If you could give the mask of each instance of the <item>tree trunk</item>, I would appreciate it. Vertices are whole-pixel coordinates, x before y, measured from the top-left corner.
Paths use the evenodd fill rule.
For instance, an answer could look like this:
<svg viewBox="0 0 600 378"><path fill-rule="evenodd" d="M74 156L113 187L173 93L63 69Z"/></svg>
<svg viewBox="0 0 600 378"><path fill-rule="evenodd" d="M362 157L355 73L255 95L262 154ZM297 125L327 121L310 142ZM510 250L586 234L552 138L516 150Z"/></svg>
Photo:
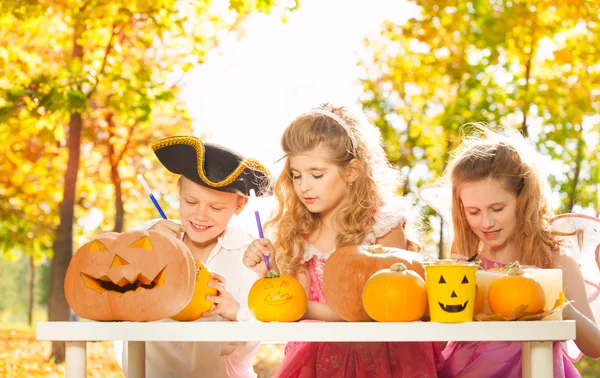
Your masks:
<svg viewBox="0 0 600 378"><path fill-rule="evenodd" d="M35 300L35 294L34 290L35 286L35 270L34 257L32 252L29 260L30 266L30 272L29 293L28 316L28 324L33 327L33 312Z"/></svg>
<svg viewBox="0 0 600 378"><path fill-rule="evenodd" d="M72 241L73 235L74 211L77 177L80 161L80 151L82 124L82 117L80 113L72 113L69 120L67 145L68 151L68 158L67 167L64 179L63 199L60 205L59 216L59 224L57 228L53 248L53 255L51 273L50 293L48 315L49 321L69 321L70 309L64 294L64 281L66 273L73 251L73 245ZM57 363L63 362L65 358L65 342L53 342L51 358ZM83 47L77 42L81 28L76 26L74 29L72 58L79 59L83 57Z"/></svg>
<svg viewBox="0 0 600 378"><path fill-rule="evenodd" d="M113 139L117 138L115 131L114 115L110 112L105 119L108 125L108 132L109 136L107 146L108 155L107 159L110 165L110 178L115 190L115 215L114 232L122 232L124 227L124 207L122 189L122 180L121 180L118 168L122 157L123 156L131 138L135 126L131 126L129 134L121 154L117 154L115 146L112 141Z"/></svg>
<svg viewBox="0 0 600 378"><path fill-rule="evenodd" d="M575 160L575 170L573 175L573 179L571 189L569 196L569 201L567 211L572 213L575 202L578 194L577 187L580 175L581 167L581 162L583 158L583 145L584 143L581 135L578 141L577 146L577 150Z"/></svg>
<svg viewBox="0 0 600 378"><path fill-rule="evenodd" d="M444 247L443 234L444 222L442 217L440 215L440 231L439 236L440 240L439 245L439 249L438 256L440 259L445 258L444 253Z"/></svg>
<svg viewBox="0 0 600 378"><path fill-rule="evenodd" d="M111 169L110 176L115 189L115 206L116 212L115 217L114 232L122 232L124 225L124 205L122 195L122 191L121 180L119 175L118 166L114 165L111 165Z"/></svg>

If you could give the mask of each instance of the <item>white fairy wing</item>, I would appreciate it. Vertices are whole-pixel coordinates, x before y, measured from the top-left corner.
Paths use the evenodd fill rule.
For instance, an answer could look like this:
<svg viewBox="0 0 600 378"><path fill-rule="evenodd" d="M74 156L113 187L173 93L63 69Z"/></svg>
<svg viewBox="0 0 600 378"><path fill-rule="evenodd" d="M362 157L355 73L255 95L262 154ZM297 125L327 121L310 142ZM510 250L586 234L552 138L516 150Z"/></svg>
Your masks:
<svg viewBox="0 0 600 378"><path fill-rule="evenodd" d="M600 321L600 219L582 214L562 214L552 219L551 223L554 230L569 233L574 233L574 235L562 237L563 243L561 250L574 258L578 262L581 269L586 286L586 294L592 310L594 314L596 321ZM576 361L580 359L582 355L572 340L566 343L565 350L568 356L571 360Z"/></svg>
<svg viewBox="0 0 600 378"><path fill-rule="evenodd" d="M454 234L452 223L452 190L449 185L433 184L421 186L418 191L418 195L425 203L436 211L441 217L448 231L446 234L448 238L449 245L451 245Z"/></svg>

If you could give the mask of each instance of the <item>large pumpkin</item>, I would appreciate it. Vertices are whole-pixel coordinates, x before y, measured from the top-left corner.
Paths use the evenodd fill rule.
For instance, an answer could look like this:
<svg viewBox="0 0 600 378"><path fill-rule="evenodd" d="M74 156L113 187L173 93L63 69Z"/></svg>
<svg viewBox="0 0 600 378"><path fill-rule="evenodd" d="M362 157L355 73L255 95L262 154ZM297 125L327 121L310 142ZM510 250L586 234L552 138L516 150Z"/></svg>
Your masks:
<svg viewBox="0 0 600 378"><path fill-rule="evenodd" d="M363 289L367 280L377 271L388 268L395 263L402 263L408 268L424 278L424 270L421 264L423 255L396 248L375 246L348 246L337 249L328 259L325 265L323 277L323 287L326 301L330 308L346 321L370 321L371 319L363 308L362 299Z"/></svg>
<svg viewBox="0 0 600 378"><path fill-rule="evenodd" d="M272 321L283 322L291 322L299 320L305 313L307 306L307 298L305 290L299 282L293 277L285 274L281 275L273 271L269 271L266 275L255 282L251 288L248 299L248 305L250 310L257 320L268 322Z"/></svg>
<svg viewBox="0 0 600 378"><path fill-rule="evenodd" d="M380 270L368 279L364 287L362 298L364 309L371 318L379 322L410 322L420 319L425 313L428 307L427 286L423 278L416 273L407 269L403 263L397 263L392 265L389 269Z"/></svg>
<svg viewBox="0 0 600 378"><path fill-rule="evenodd" d="M213 280L211 272L203 263L196 260L195 262L196 270L196 282L193 297L183 310L177 314L171 317L173 320L182 321L194 321L200 318L202 314L207 311L213 306L214 302L207 300L206 295L217 296L217 289L208 286L208 283Z"/></svg>
<svg viewBox="0 0 600 378"><path fill-rule="evenodd" d="M195 281L195 270L193 257L187 246L181 241L163 232L148 230L120 233L109 233L100 235L78 249L72 258L65 277L64 290L67 301L75 313L87 319L106 321L114 320L137 321L153 321L163 319L176 314L184 308L193 296Z"/></svg>
<svg viewBox="0 0 600 378"><path fill-rule="evenodd" d="M499 314L507 318L511 316L515 310L522 306L526 306L525 314L534 314L543 312L545 304L545 295L542 287L533 277L523 272L518 262L514 262L508 266L505 273L496 279L491 285L488 292L488 301L492 313Z"/></svg>

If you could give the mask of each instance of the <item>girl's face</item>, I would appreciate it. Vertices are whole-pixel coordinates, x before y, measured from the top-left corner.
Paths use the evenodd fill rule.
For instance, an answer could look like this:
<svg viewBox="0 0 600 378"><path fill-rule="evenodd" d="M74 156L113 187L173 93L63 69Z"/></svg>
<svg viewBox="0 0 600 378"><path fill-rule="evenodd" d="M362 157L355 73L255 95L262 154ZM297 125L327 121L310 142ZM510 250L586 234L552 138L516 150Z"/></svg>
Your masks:
<svg viewBox="0 0 600 378"><path fill-rule="evenodd" d="M515 231L517 222L516 205L517 207L517 197L512 193L504 189L500 181L495 179L487 179L481 181L466 183L459 186L459 196L463 205L465 216L471 229L476 235L481 240L492 250L500 251L509 244Z"/></svg>
<svg viewBox="0 0 600 378"><path fill-rule="evenodd" d="M186 229L187 236L194 242L201 245L206 245L214 242L226 229L233 214L239 214L247 202L247 198L237 195L239 194L223 192L207 188L192 181L182 176L180 183L180 216L182 224Z"/></svg>
<svg viewBox="0 0 600 378"><path fill-rule="evenodd" d="M345 178L344 171L337 165L330 161L327 151L320 146L314 149L301 154L290 156L289 160L290 174L293 182L294 190L299 199L311 213L317 213L323 216L330 214L334 214L342 202L348 191L348 183Z"/></svg>

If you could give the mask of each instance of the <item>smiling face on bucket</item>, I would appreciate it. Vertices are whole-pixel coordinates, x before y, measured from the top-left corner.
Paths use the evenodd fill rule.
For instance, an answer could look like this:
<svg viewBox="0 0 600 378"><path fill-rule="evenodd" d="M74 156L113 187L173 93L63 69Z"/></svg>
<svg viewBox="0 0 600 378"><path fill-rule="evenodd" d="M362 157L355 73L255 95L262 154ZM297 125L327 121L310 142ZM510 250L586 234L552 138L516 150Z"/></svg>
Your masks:
<svg viewBox="0 0 600 378"><path fill-rule="evenodd" d="M207 244L213 242L226 229L231 218L235 214L239 214L247 202L247 198L241 196L235 193L223 192L207 188L192 181L182 176L179 186L180 212L180 217L182 225L186 227L186 234L192 241L198 244Z"/></svg>
<svg viewBox="0 0 600 378"><path fill-rule="evenodd" d="M488 179L479 181L463 183L459 188L459 194L465 216L470 228L477 237L493 250L502 250L509 244L515 231L517 220L516 210L517 206L517 199L516 195L506 190L503 186L501 181L496 179Z"/></svg>

